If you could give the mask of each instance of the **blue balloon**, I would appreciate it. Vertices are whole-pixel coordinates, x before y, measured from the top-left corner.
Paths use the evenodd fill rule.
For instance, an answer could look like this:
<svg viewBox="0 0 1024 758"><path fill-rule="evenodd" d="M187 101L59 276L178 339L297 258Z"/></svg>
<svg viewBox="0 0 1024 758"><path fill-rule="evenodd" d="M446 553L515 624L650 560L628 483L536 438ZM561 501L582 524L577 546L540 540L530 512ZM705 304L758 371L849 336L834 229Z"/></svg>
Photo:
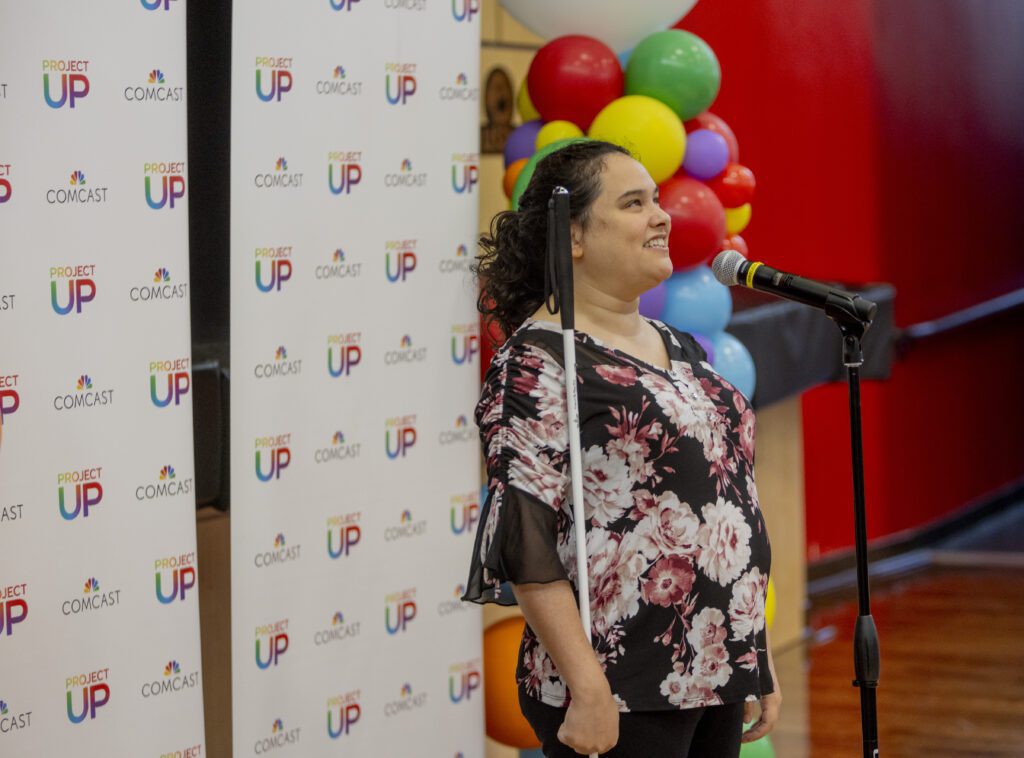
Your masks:
<svg viewBox="0 0 1024 758"><path fill-rule="evenodd" d="M536 748L534 749L521 749L519 752L519 758L544 758L544 754L542 748Z"/></svg>
<svg viewBox="0 0 1024 758"><path fill-rule="evenodd" d="M735 386L748 400L752 399L756 384L756 372L753 360L747 348L734 336L726 332L721 332L710 338L714 349L715 359L712 365L716 372Z"/></svg>
<svg viewBox="0 0 1024 758"><path fill-rule="evenodd" d="M730 320L732 309L732 298L728 288L715 279L709 267L702 265L673 274L667 282L666 303L660 319L682 331L707 335L713 335L723 331Z"/></svg>
<svg viewBox="0 0 1024 758"><path fill-rule="evenodd" d="M652 319L661 320L665 305L667 294L667 286L664 281L653 288L642 294L639 299L639 312L644 316Z"/></svg>
<svg viewBox="0 0 1024 758"><path fill-rule="evenodd" d="M622 69L625 73L626 67L627 69L629 59L633 51L633 48L630 48L618 54L618 59L620 63Z"/></svg>

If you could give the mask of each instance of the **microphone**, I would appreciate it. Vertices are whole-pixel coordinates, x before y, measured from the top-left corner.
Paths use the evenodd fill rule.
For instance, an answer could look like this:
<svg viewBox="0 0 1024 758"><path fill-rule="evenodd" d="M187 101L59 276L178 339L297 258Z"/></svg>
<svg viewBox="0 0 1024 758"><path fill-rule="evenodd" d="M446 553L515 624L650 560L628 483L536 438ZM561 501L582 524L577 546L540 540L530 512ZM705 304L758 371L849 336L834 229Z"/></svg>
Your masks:
<svg viewBox="0 0 1024 758"><path fill-rule="evenodd" d="M854 321L863 324L871 324L877 309L877 304L858 295L814 280L801 277L774 269L761 262L751 262L736 250L724 250L717 255L712 264L713 274L719 282L728 286L738 285L772 294L782 298L802 303L825 311L834 320L847 322Z"/></svg>

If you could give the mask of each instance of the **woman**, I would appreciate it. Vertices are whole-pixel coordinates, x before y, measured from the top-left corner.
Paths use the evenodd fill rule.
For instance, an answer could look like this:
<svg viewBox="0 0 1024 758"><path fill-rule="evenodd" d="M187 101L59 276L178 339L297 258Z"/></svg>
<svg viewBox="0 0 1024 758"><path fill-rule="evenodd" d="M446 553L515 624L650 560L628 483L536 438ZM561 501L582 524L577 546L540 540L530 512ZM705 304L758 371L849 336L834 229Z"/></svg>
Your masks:
<svg viewBox="0 0 1024 758"><path fill-rule="evenodd" d="M753 480L753 413L743 395L712 370L694 337L639 315L638 297L673 273L668 251L670 218L658 205L658 189L646 170L622 148L598 141L581 141L558 150L540 162L516 210L499 213L479 244L480 310L510 337L493 358L476 412L487 461L489 494L481 518L465 600L511 604L507 582L526 619L517 674L521 707L549 757L601 752L614 757L738 756L744 720L751 721L758 701L761 718L742 739L757 739L772 729L781 701L767 640L763 609L771 554ZM547 201L555 184L570 189L580 416L593 642L585 640L574 595L576 565L560 328L543 304Z"/></svg>

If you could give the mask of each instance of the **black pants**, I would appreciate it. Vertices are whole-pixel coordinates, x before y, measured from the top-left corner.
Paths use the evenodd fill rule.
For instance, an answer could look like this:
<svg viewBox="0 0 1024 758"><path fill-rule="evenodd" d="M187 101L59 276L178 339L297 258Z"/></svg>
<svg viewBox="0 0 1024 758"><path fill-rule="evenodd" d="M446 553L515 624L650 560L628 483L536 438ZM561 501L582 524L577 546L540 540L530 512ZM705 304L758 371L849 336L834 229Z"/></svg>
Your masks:
<svg viewBox="0 0 1024 758"><path fill-rule="evenodd" d="M619 742L610 752L600 754L607 758L738 758L742 731L743 702L733 704L681 710L626 713L620 714ZM558 740L557 732L565 717L566 709L549 706L519 691L519 699L521 710L540 740L545 758L576 758L579 754Z"/></svg>

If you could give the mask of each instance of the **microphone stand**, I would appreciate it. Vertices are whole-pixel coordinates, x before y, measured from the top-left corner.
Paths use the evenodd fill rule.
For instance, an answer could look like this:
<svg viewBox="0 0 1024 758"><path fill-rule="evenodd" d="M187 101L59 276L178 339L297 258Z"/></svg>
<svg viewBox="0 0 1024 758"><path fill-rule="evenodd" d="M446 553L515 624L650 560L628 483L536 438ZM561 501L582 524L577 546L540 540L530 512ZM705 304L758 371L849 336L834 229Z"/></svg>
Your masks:
<svg viewBox="0 0 1024 758"><path fill-rule="evenodd" d="M866 318L862 317L852 302L859 296L835 290L828 295L824 311L839 327L843 343L843 365L847 367L853 479L856 569L859 614L855 624L854 645L855 678L852 685L860 689L863 758L879 758L876 693L880 670L880 656L878 634L870 609L869 574L868 569L861 414L860 369L864 362L862 339L870 325L876 310L873 303Z"/></svg>

